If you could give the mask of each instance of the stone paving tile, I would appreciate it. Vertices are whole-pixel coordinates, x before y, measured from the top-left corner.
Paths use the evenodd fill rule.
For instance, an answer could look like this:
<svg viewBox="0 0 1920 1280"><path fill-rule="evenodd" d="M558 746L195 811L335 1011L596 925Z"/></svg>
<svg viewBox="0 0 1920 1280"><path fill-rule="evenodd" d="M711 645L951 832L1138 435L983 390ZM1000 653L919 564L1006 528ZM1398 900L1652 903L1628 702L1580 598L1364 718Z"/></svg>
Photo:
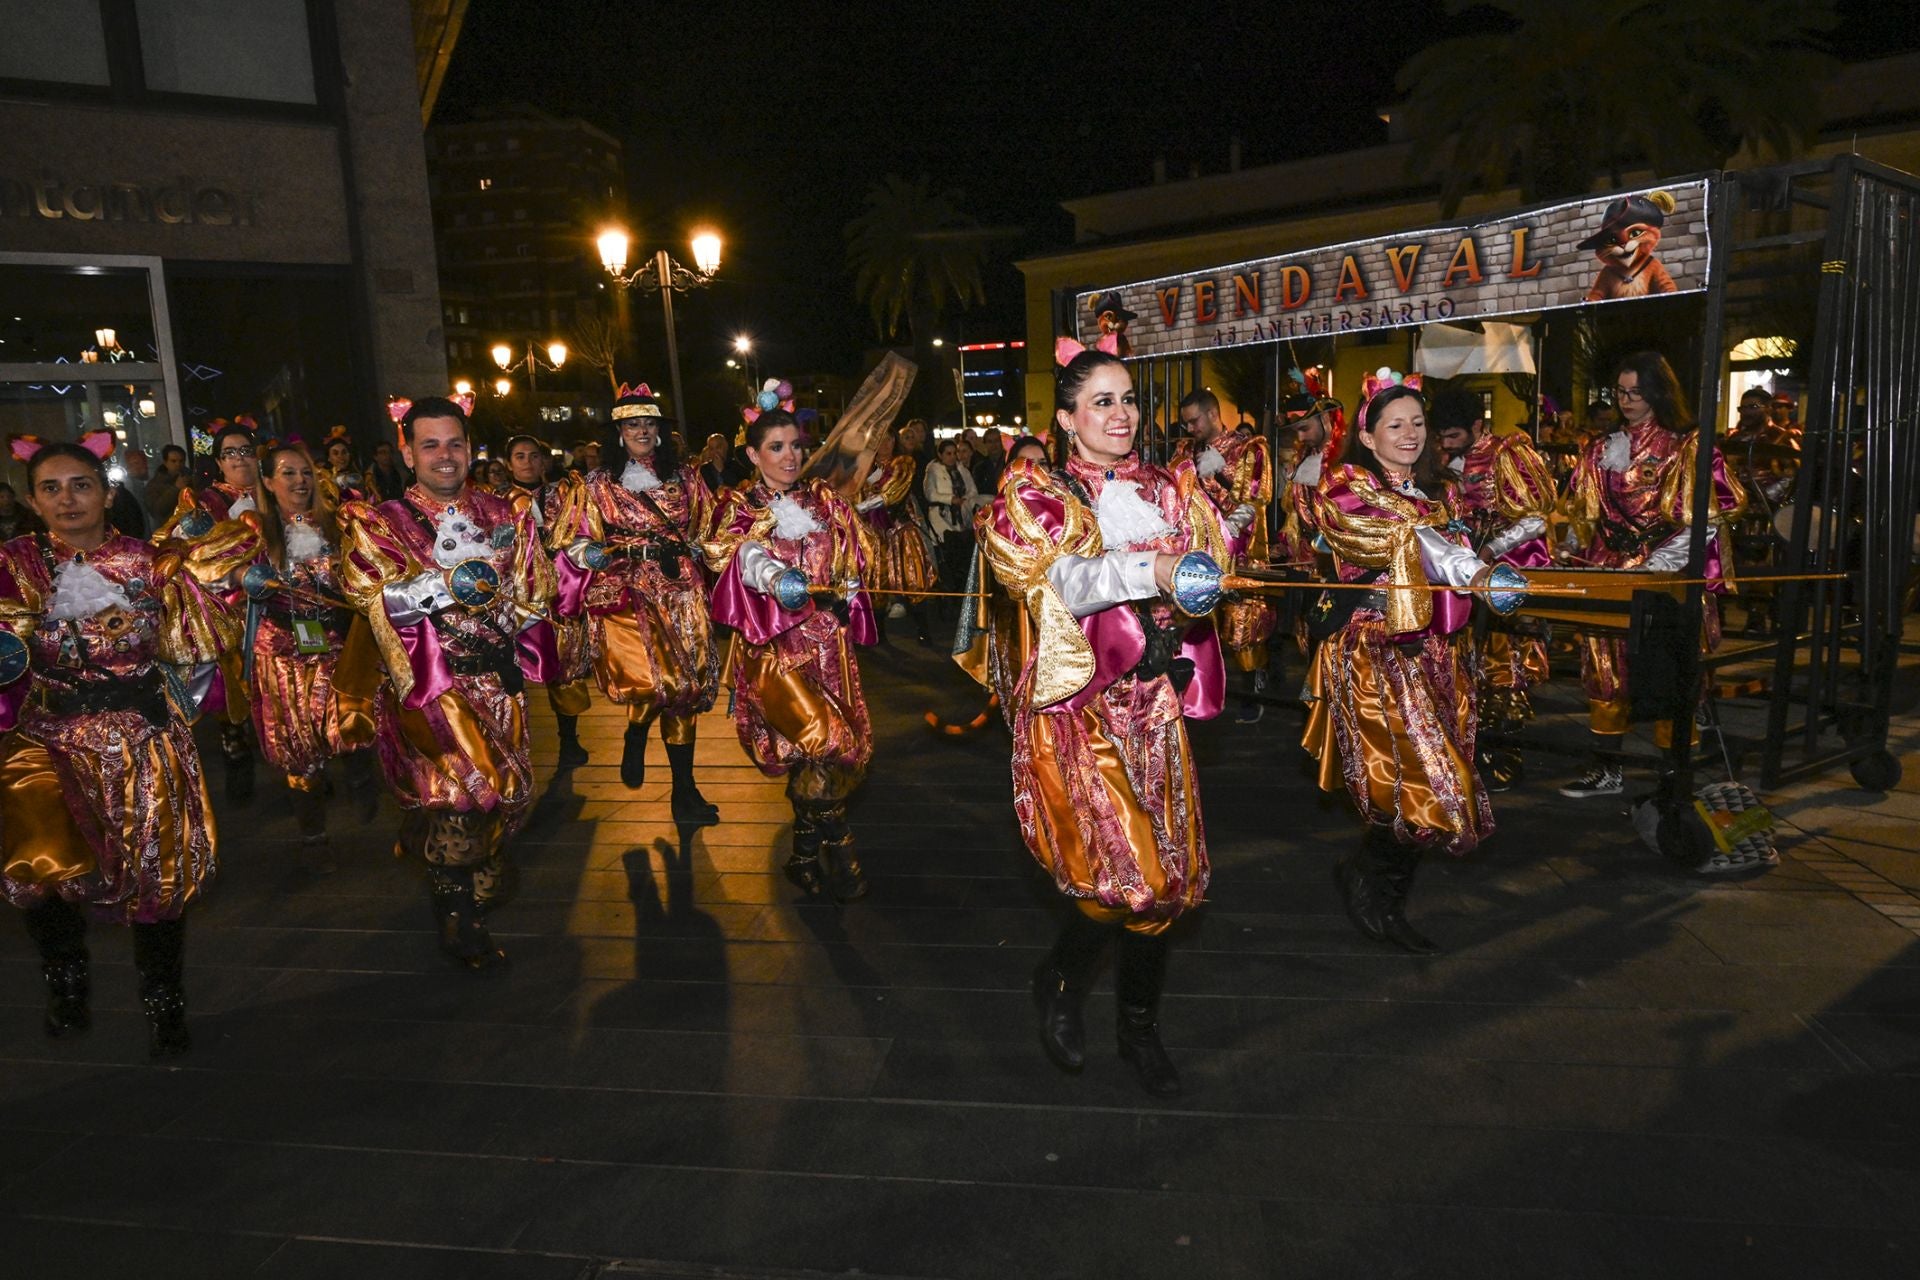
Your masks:
<svg viewBox="0 0 1920 1280"><path fill-rule="evenodd" d="M789 832L780 788L746 764L723 717L706 718L696 755L726 823L682 837L669 820L663 755L638 793L618 784L621 719L600 705L581 724L594 764L548 781L555 743L544 699L533 699L542 799L517 847L521 884L495 917L513 969L477 983L441 961L427 932L420 871L391 857L392 807L361 829L335 804L341 873L313 880L293 868L295 830L269 784L245 818L222 811L226 867L188 946L197 1049L177 1067L149 1068L124 935L96 930L96 1026L87 1038L51 1043L38 1030L38 967L18 929L0 929L0 1179L8 1258L43 1274L227 1275L574 1276L611 1257L672 1260L631 1271L668 1277L718 1267L882 1275L1667 1274L1910 1274L1920 1242L1920 943L1904 915L1920 828L1920 751L1898 791L1867 798L1841 778L1787 788L1782 866L1732 883L1677 875L1633 840L1616 805L1561 802L1547 786L1574 758L1539 756L1534 779L1496 800L1502 831L1472 858L1424 868L1412 914L1450 953L1420 960L1371 948L1344 921L1325 868L1355 833L1343 800L1315 795L1296 766L1297 715L1195 727L1216 874L1207 911L1180 930L1162 1021L1191 1090L1169 1105L1144 1099L1113 1052L1110 974L1095 983L1084 1076L1053 1073L1034 1047L1025 984L1060 915L1007 815L1005 739L997 727L958 741L926 733L919 712L979 702L938 658L899 650L867 664L882 751L852 813L875 890L855 908L799 904L777 870Z"/></svg>

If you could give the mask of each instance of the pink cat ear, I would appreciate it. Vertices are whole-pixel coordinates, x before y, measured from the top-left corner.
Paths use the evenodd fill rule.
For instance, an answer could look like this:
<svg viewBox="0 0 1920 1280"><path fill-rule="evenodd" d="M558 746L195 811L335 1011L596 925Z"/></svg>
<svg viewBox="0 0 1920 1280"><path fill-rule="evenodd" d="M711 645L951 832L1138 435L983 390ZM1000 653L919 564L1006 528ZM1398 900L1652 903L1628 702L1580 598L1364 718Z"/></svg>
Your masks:
<svg viewBox="0 0 1920 1280"><path fill-rule="evenodd" d="M38 436L27 434L14 434L9 437L9 444L11 455L16 461L27 462L47 443Z"/></svg>
<svg viewBox="0 0 1920 1280"><path fill-rule="evenodd" d="M1056 365L1065 366L1086 350L1083 344L1071 337L1063 335L1057 338L1054 350Z"/></svg>
<svg viewBox="0 0 1920 1280"><path fill-rule="evenodd" d="M89 452L104 461L112 455L116 446L116 437L112 430L98 429L83 434L79 439L78 443Z"/></svg>

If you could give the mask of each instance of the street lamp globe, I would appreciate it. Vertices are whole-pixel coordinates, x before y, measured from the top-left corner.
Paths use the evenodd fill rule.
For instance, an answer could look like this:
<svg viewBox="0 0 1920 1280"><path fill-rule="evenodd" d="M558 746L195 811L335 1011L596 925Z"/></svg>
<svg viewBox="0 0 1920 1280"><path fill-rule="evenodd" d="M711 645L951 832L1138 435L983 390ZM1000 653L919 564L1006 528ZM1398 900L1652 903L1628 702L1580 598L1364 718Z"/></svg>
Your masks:
<svg viewBox="0 0 1920 1280"><path fill-rule="evenodd" d="M556 340L548 344L546 349L549 361L556 369L563 366L570 352L565 343Z"/></svg>
<svg viewBox="0 0 1920 1280"><path fill-rule="evenodd" d="M513 385L510 379L502 377L494 382L494 389L496 396L504 398L511 393Z"/></svg>
<svg viewBox="0 0 1920 1280"><path fill-rule="evenodd" d="M701 230L692 237L691 245L697 269L700 274L710 276L717 272L721 263L722 240L718 233L710 230Z"/></svg>
<svg viewBox="0 0 1920 1280"><path fill-rule="evenodd" d="M461 379L454 382L454 390L456 395L463 396L468 396L472 394L473 390L473 384L469 380Z"/></svg>
<svg viewBox="0 0 1920 1280"><path fill-rule="evenodd" d="M931 341L931 345L936 348L944 347L945 341L943 337L936 336Z"/></svg>
<svg viewBox="0 0 1920 1280"><path fill-rule="evenodd" d="M618 275L624 272L627 264L630 238L625 231L617 228L607 228L597 238L596 243L603 267L611 274Z"/></svg>
<svg viewBox="0 0 1920 1280"><path fill-rule="evenodd" d="M490 353L497 366L502 370L507 369L513 362L513 352L511 347L504 343L491 346Z"/></svg>
<svg viewBox="0 0 1920 1280"><path fill-rule="evenodd" d="M742 334L736 336L733 341L733 349L740 354L750 354L752 347L752 340L749 335Z"/></svg>

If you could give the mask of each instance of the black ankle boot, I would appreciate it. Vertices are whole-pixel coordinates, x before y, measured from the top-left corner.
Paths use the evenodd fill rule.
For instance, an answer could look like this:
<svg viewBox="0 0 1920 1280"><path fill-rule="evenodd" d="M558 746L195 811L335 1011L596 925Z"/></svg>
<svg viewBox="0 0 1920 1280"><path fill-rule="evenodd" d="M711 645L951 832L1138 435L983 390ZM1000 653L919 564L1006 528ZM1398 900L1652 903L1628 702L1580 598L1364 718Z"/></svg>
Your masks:
<svg viewBox="0 0 1920 1280"><path fill-rule="evenodd" d="M1032 974L1031 991L1036 1010L1041 1047L1049 1060L1062 1071L1076 1074L1084 1068L1085 1054L1084 1000L1111 927L1092 920L1076 909L1057 937L1053 946Z"/></svg>
<svg viewBox="0 0 1920 1280"><path fill-rule="evenodd" d="M245 724L228 724L222 725L222 751L225 768L226 799L235 808L248 808L253 801L255 792L254 755Z"/></svg>
<svg viewBox="0 0 1920 1280"><path fill-rule="evenodd" d="M324 793L317 785L311 789L291 788L291 801L302 838L299 859L301 869L313 875L332 875L336 868L326 826L326 802Z"/></svg>
<svg viewBox="0 0 1920 1280"><path fill-rule="evenodd" d="M646 756L651 725L629 723L625 731L620 774L622 783L629 789L638 789L644 785L646 769Z"/></svg>
<svg viewBox="0 0 1920 1280"><path fill-rule="evenodd" d="M864 898L868 891L868 884L855 850L854 837L848 828L843 803L833 806L820 814L817 820L820 836L820 859L828 888L837 902L846 903Z"/></svg>
<svg viewBox="0 0 1920 1280"><path fill-rule="evenodd" d="M383 786L378 770L374 747L348 753L342 761L347 783L347 788L356 814L363 824L370 823L378 816Z"/></svg>
<svg viewBox="0 0 1920 1280"><path fill-rule="evenodd" d="M1167 958L1167 944L1163 935L1149 935L1123 930L1120 939L1116 977L1118 1012L1117 1037L1120 1056L1133 1065L1142 1087L1153 1096L1170 1097L1182 1093L1181 1080L1161 1041L1156 1023Z"/></svg>
<svg viewBox="0 0 1920 1280"><path fill-rule="evenodd" d="M29 934L37 944L42 958L42 974L49 994L43 1024L48 1035L57 1038L85 1032L90 1027L90 963L85 941L85 918L75 907L59 898L53 897L24 913Z"/></svg>
<svg viewBox="0 0 1920 1280"><path fill-rule="evenodd" d="M1418 846L1407 844L1396 844L1393 864L1384 876L1387 891L1383 899L1382 920L1385 940L1407 952L1420 955L1437 954L1442 948L1413 927L1405 918L1404 909L1422 853Z"/></svg>
<svg viewBox="0 0 1920 1280"><path fill-rule="evenodd" d="M557 713L559 744L558 768L564 770L585 766L589 761L589 754L579 741L577 733L577 716Z"/></svg>
<svg viewBox="0 0 1920 1280"><path fill-rule="evenodd" d="M666 743L665 748L672 774L671 810L674 821L681 824L705 826L717 824L719 820L718 810L701 795L694 780L693 771L694 743Z"/></svg>
<svg viewBox="0 0 1920 1280"><path fill-rule="evenodd" d="M473 869L468 867L430 866L430 894L441 948L448 957L473 973L488 971L506 963L506 954L494 945L480 918L480 910L475 898Z"/></svg>
<svg viewBox="0 0 1920 1280"><path fill-rule="evenodd" d="M141 1000L149 1021L149 1055L154 1059L186 1053L191 1047L191 1037L186 1022L186 1002L183 983L184 919L132 925L135 964L139 975Z"/></svg>
<svg viewBox="0 0 1920 1280"><path fill-rule="evenodd" d="M825 888L819 857L821 838L813 817L796 805L792 831L792 851L782 871L786 878L810 898L820 896Z"/></svg>

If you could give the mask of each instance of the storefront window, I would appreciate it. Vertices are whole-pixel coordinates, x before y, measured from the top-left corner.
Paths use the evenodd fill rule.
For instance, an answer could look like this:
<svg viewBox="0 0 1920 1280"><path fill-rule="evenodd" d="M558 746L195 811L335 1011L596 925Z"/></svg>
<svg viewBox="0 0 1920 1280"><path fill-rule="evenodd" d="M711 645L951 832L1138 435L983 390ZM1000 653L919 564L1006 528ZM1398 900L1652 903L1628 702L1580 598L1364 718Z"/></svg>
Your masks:
<svg viewBox="0 0 1920 1280"><path fill-rule="evenodd" d="M0 29L6 36L0 43L0 78L103 86L109 83L108 56L99 0L0 0Z"/></svg>
<svg viewBox="0 0 1920 1280"><path fill-rule="evenodd" d="M148 361L156 358L149 275L144 269L0 263L0 363L45 363L130 360Z"/></svg>
<svg viewBox="0 0 1920 1280"><path fill-rule="evenodd" d="M147 88L156 91L308 104L316 102L306 0L252 0L241 6L222 0L137 0L139 38Z"/></svg>

